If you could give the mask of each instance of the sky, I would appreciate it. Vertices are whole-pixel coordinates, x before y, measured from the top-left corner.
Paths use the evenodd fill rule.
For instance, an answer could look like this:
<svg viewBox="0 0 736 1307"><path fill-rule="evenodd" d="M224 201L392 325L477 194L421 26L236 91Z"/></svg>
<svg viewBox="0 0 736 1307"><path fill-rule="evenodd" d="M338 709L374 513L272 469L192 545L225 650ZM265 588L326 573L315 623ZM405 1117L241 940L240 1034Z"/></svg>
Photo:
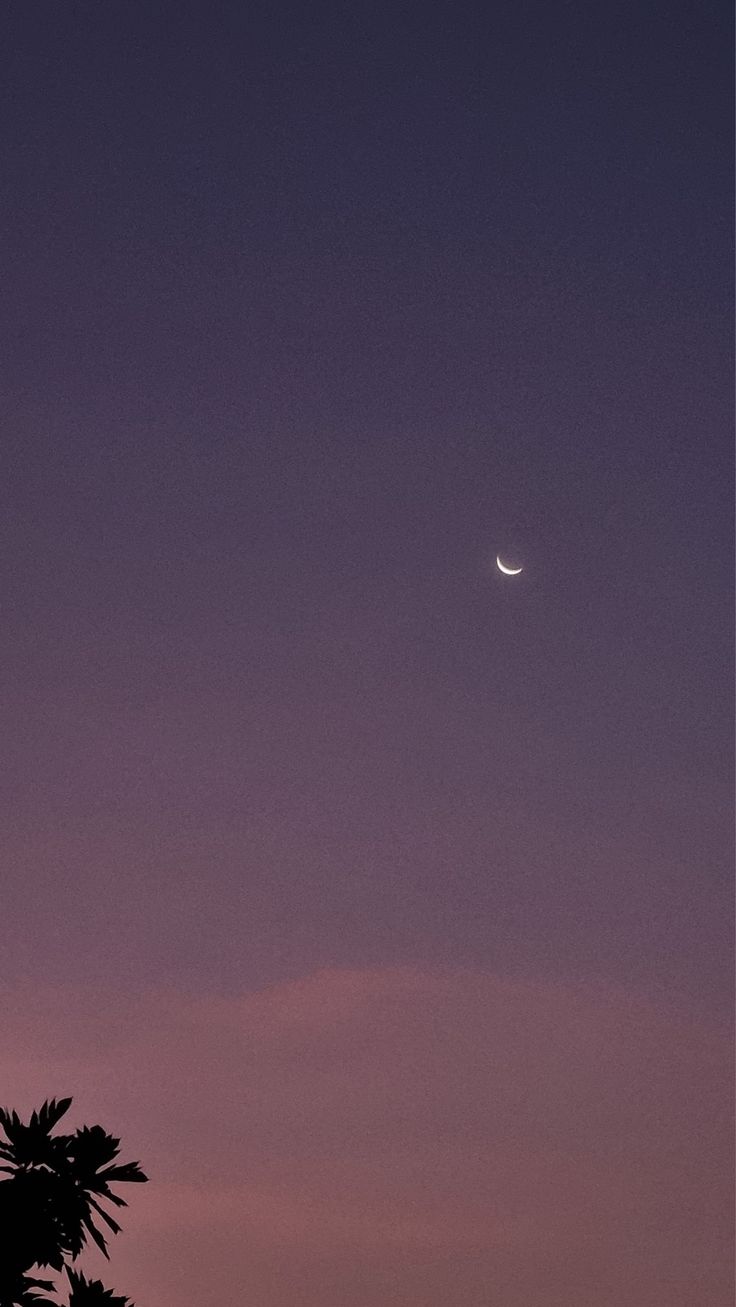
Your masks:
<svg viewBox="0 0 736 1307"><path fill-rule="evenodd" d="M732 1301L733 667L731 13L717 2L376 4L36 2L7 4L0 16L2 348L0 522L2 724L0 1002L4 1100L21 1110L73 1093L76 1119L106 1124L150 1174L115 1245L108 1281L142 1307L180 1307L186 1300L266 1307L727 1307ZM524 569L502 577L496 554Z"/></svg>

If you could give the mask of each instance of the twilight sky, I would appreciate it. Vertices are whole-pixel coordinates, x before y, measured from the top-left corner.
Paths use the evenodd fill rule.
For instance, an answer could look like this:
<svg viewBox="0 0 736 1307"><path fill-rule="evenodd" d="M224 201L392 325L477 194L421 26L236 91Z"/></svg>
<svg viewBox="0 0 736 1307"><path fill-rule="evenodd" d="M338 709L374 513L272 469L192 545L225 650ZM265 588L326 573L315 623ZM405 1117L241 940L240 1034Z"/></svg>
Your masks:
<svg viewBox="0 0 736 1307"><path fill-rule="evenodd" d="M731 1307L729 1022L732 1003L731 17L725 5L695 1L370 4L25 0L0 15L2 220L2 626L2 1098L24 1110L46 1095L75 1094L78 1118L109 1125L152 1175L115 1247L109 1281L143 1307L390 1307ZM525 565L517 579L494 571L496 551Z"/></svg>

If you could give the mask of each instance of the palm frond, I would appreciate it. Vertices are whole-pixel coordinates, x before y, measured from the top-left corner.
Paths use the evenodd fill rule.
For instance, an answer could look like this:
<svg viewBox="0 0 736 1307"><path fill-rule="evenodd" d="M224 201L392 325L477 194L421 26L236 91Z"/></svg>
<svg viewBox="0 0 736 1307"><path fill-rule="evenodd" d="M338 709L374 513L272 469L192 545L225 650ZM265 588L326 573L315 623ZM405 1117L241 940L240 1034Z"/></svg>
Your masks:
<svg viewBox="0 0 736 1307"><path fill-rule="evenodd" d="M110 1230L116 1234L121 1232L121 1227L115 1219L107 1212L99 1204L93 1197L89 1196L88 1199L89 1206L94 1209L105 1222Z"/></svg>
<svg viewBox="0 0 736 1307"><path fill-rule="evenodd" d="M54 1292L55 1286L53 1282L30 1277L18 1272L11 1272L7 1274L0 1274L0 1307L35 1307L35 1304L46 1304L50 1307L55 1307L55 1300L45 1296L46 1292Z"/></svg>
<svg viewBox="0 0 736 1307"><path fill-rule="evenodd" d="M106 1289L102 1282L95 1280L87 1280L83 1274L71 1270L67 1272L71 1287L71 1295L69 1299L69 1307L135 1307L126 1296L114 1294L112 1290Z"/></svg>
<svg viewBox="0 0 736 1307"><path fill-rule="evenodd" d="M100 1178L104 1178L108 1182L133 1182L142 1183L147 1182L148 1178L142 1170L138 1162L134 1162L110 1166L99 1173Z"/></svg>

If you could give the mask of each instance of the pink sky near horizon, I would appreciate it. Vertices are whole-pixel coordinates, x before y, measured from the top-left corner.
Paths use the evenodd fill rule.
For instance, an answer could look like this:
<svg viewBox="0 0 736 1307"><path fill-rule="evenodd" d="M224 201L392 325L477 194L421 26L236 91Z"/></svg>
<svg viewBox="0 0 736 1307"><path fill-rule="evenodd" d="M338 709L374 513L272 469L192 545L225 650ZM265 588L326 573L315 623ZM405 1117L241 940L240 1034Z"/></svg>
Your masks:
<svg viewBox="0 0 736 1307"><path fill-rule="evenodd" d="M88 1264L111 1285L150 1307L216 1302L221 1307L383 1307L387 1304L531 1307L724 1307L731 1301L730 1222L732 1158L724 1150L730 1123L730 1039L699 1016L610 987L524 982L466 969L325 970L234 997L188 996L171 989L136 996L87 989L6 989L3 996L4 1097L26 1111L46 1096L73 1093L72 1121L99 1121L121 1137L124 1159L140 1158L152 1182L133 1190L109 1269L95 1256Z"/></svg>

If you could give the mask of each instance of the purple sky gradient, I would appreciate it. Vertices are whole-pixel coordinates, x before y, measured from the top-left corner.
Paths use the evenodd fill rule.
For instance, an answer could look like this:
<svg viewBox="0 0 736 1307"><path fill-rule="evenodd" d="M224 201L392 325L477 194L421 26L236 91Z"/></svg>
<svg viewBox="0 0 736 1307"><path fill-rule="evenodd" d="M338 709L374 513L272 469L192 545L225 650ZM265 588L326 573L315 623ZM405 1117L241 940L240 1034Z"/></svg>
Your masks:
<svg viewBox="0 0 736 1307"><path fill-rule="evenodd" d="M696 1157L704 1119L695 1088L698 1040L726 1038L733 1002L730 18L703 3L374 5L113 3L11 4L0 18L3 69L2 436L2 976L7 989L9 1064L32 1068L7 1080L22 1108L43 1094L76 1093L80 1114L135 1134L145 1166L157 1135L160 1083L131 1091L86 1046L91 995L126 1018L132 1043L155 1048L160 1018L173 1073L185 1070L179 1012L248 1011L302 985L321 1014L313 1034L237 1052L221 1029L224 1094L263 1056L263 1086L303 1073L304 1119L289 1100L267 1126L283 1171L258 1172L261 1114L242 1104L243 1175L256 1175L292 1232L277 1278L254 1246L251 1292L262 1307L487 1304L493 1282L505 1307L692 1307L698 1276L711 1276L698 1307L730 1304L727 1245L682 1241L685 1215L702 1231L707 1171ZM488 1126L474 1099L470 1142L479 1170L428 1195L416 1228L457 1232L425 1262L421 1243L333 1246L328 1213L299 1235L310 1168L318 1195L341 1166L353 1224L370 1232L434 1175L435 1127L420 1105L436 1094L443 1131L466 1110L441 1034L417 1072L394 1068L394 1034L362 1047L364 1011L347 1035L348 1082L374 1076L419 1115L414 1151L365 1190L356 1163L361 1116L346 1114L318 1157L322 1052L332 1067L329 987L388 987L411 1026L400 976L420 977L422 1021L431 1020L431 976L446 976L467 1041L459 1063L487 1089ZM178 1306L192 1238L175 1186L193 1181L235 1192L188 1112L151 1169L167 1176L144 1200L162 1223L126 1235L125 1254L138 1307ZM598 1004L617 1010L621 1045L650 1105L622 1121L599 1061ZM483 1002L512 1009L523 992L520 1044L498 1087L467 1052L495 1046ZM622 1261L633 1193L650 1109L668 1123L642 1181L650 1251ZM549 1270L558 1218L554 1158L582 1221L599 1164L602 1205L573 1249L563 1214L555 1274ZM549 1003L560 1001L569 1060L546 1091ZM208 1232L203 1214L199 1260L242 1278L251 1263ZM486 1178L518 1151L520 1227ZM46 1065L48 1029L29 1020L42 993L65 1008L64 1039ZM586 1130L601 1117L600 1150L575 1141L571 1093L590 1076ZM487 1219L512 1232L500 1263L462 1240ZM698 1032L669 1088L660 1068L680 1047L667 1013ZM212 1071L207 1139L228 1141ZM380 1128L399 1139L391 1092L381 1090ZM492 565L497 551L525 565L519 578L501 578ZM500 1100L512 1084L526 1105L517 1128ZM715 1115L707 1148L731 1148L724 1115ZM717 1098L726 1076L719 1061L704 1076ZM243 1195L245 1227L259 1203ZM678 1246L673 1282L660 1278Z"/></svg>

